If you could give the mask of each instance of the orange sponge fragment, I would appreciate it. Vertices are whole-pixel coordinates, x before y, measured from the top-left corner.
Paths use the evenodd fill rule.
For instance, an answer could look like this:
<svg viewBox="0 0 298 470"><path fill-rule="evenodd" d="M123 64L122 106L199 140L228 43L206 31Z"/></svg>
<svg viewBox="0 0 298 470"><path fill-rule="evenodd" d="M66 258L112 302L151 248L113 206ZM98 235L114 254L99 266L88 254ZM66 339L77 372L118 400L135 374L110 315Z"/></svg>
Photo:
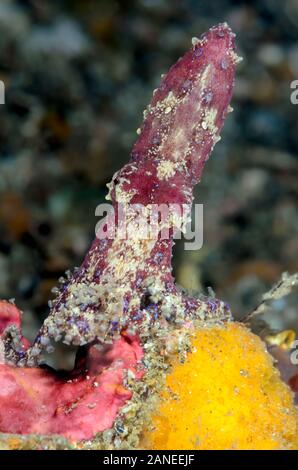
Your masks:
<svg viewBox="0 0 298 470"><path fill-rule="evenodd" d="M166 379L166 386L162 392L161 399L152 418L152 427L143 436L143 447L153 449L242 449L298 449L298 411L293 402L293 395L287 385L283 383L263 342L246 328L238 323L229 323L224 326L198 329L192 339L192 349L183 364L175 358L171 372Z"/></svg>

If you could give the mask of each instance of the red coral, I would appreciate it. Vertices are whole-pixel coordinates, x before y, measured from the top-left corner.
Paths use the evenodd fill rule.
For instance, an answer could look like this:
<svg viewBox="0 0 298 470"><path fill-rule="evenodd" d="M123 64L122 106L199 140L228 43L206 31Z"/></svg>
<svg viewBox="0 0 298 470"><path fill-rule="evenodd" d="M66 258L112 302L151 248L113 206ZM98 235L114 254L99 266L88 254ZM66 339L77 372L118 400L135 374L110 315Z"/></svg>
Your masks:
<svg viewBox="0 0 298 470"><path fill-rule="evenodd" d="M6 328L12 325L19 327L21 326L21 313L17 307L13 304L4 300L0 300L0 335L3 335L2 334Z"/></svg>
<svg viewBox="0 0 298 470"><path fill-rule="evenodd" d="M295 365L291 359L291 351L284 349L279 346L269 346L268 348L270 353L275 359L283 381L289 384L290 387L295 394L295 399L298 403L298 367L296 363Z"/></svg>
<svg viewBox="0 0 298 470"><path fill-rule="evenodd" d="M289 384L291 388L296 394L296 398L297 400L298 388L298 372L297 374L291 377L289 381Z"/></svg>

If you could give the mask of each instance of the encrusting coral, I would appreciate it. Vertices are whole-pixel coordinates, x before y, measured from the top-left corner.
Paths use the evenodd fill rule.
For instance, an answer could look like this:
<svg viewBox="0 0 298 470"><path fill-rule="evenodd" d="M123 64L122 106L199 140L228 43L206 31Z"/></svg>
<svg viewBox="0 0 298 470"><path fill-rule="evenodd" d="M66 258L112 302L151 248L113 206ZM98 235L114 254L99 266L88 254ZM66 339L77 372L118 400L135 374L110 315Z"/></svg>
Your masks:
<svg viewBox="0 0 298 470"><path fill-rule="evenodd" d="M4 300L0 305L0 321L2 337L0 341L0 430L3 434L0 441L3 448L64 448L129 449L141 447L168 448L294 448L297 419L290 390L281 381L260 341L246 329L233 323L229 307L220 300L206 297L194 298L183 294L174 282L171 265L173 234L189 217L193 197L192 189L200 179L204 165L216 142L230 107L236 65L238 58L234 50L234 35L226 23L212 28L199 39L193 38L191 49L172 66L161 82L144 114L144 120L128 164L115 174L110 184L108 197L117 213L122 204L126 206L129 223L133 229L127 238L123 239L121 222L117 217L114 234L109 237L95 239L80 268L62 282L50 312L32 345L22 336L19 310ZM73 371L69 373L56 371L44 365L40 367L44 350L51 352L56 341L80 346ZM135 207L143 206L146 220L150 218L152 206L174 204L178 212L168 215L161 226L157 223L157 237L140 238L137 222L139 214ZM161 237L161 229L168 229L169 237ZM246 429L239 433L243 416Z"/></svg>

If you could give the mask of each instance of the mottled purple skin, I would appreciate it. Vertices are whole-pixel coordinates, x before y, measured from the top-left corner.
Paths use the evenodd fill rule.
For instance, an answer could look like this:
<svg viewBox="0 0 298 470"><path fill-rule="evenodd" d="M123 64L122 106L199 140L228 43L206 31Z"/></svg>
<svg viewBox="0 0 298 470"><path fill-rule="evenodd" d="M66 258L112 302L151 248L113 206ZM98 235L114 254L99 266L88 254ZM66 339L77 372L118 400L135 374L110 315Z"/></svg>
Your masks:
<svg viewBox="0 0 298 470"><path fill-rule="evenodd" d="M154 94L149 108L153 108L172 92L177 99L182 99L175 113L163 114L159 115L153 111L149 112L142 126L140 136L132 148L132 161L137 163L139 176L141 172L141 167L148 165L154 167L161 159L172 160L174 151L179 151L179 160L183 159L186 164L185 172L176 173L171 179L171 183L177 183L174 190L170 195L172 201L179 201L184 200L183 194L186 187L193 186L199 181L206 161L219 135L226 117L233 90L235 73L235 64L237 57L234 53L235 43L234 34L225 23L212 28L181 58L172 66ZM141 202L162 201L168 202L167 195L162 193L169 191L170 182L168 188L160 185L158 191L150 190L142 193ZM214 107L217 111L215 122L217 129L215 134L203 128L204 116L202 112ZM211 67L209 80L203 85L202 76L208 65ZM162 130L166 133L165 143L162 148L158 144ZM183 130L185 135L177 147L177 132ZM151 177L147 184L151 189L154 185L155 179ZM187 145L191 145L191 152L184 156ZM144 187L144 181L140 181L140 187Z"/></svg>
<svg viewBox="0 0 298 470"><path fill-rule="evenodd" d="M133 147L130 162L115 174L109 186L109 198L115 208L122 202L133 204L140 203L144 205L170 203L191 205L193 198L193 187L200 179L204 165L217 141L229 108L234 83L235 67L238 58L234 51L234 34L225 23L210 29L200 40L194 39L192 48L172 66L153 95L150 105L144 113L145 119L138 132L139 136ZM215 299L211 302L195 298L184 297L175 285L172 273L171 261L173 241L156 239L153 244L135 243L130 240L119 240L116 233L114 240L101 240L95 239L80 268L61 288L48 316L36 339L35 346L27 353L27 365L36 361L43 349L44 338L64 339L66 343L85 344L95 340L104 342L108 339L114 339L121 330L134 326L141 332L156 321L181 323L185 319L197 316L202 319L227 310L223 303ZM14 353L7 339L7 354L10 360L18 363L18 356ZM159 283L152 286L157 278ZM19 365L25 364L23 358Z"/></svg>

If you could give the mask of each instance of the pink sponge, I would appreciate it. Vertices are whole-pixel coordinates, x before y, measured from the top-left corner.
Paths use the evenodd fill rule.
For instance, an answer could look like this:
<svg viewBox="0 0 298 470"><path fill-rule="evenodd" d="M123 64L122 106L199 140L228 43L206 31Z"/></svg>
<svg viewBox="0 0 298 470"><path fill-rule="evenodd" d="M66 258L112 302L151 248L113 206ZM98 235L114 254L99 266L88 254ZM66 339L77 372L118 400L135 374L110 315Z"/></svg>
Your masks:
<svg viewBox="0 0 298 470"><path fill-rule="evenodd" d="M124 334L112 344L100 350L95 345L88 348L83 356L77 360L74 370L70 373L57 372L47 367L41 368L19 368L0 363L0 432L24 434L60 434L71 440L78 440L91 438L98 432L111 428L120 409L131 397L131 392L123 386L123 381L128 369L135 375L136 380L142 377L142 373L138 366L143 354L138 338ZM13 324L20 325L20 312L14 305L1 301L0 306L0 327Z"/></svg>

